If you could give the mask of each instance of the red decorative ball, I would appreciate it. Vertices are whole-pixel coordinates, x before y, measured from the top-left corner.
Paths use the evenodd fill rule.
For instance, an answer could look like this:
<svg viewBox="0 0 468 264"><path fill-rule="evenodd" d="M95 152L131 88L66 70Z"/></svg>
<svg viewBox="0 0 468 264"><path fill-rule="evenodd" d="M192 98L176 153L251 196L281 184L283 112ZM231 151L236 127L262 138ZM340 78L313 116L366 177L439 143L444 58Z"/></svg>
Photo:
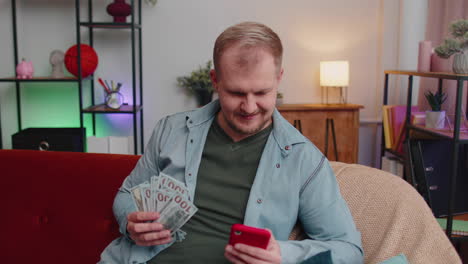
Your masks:
<svg viewBox="0 0 468 264"><path fill-rule="evenodd" d="M80 44L81 50L81 71L82 79L92 74L96 70L98 63L98 58L97 54L94 49L90 46L86 44ZM64 62L67 69L70 73L78 77L77 45L75 45L70 48L66 51Z"/></svg>

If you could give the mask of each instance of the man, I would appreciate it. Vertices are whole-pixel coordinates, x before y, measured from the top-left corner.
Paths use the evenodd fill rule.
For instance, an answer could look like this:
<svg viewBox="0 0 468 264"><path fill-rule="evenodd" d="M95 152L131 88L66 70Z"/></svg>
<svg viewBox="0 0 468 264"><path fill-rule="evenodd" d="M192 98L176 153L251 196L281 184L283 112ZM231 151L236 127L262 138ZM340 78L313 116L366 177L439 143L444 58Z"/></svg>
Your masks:
<svg viewBox="0 0 468 264"><path fill-rule="evenodd" d="M335 177L326 159L315 146L283 119L275 108L277 90L282 78L282 46L279 37L269 28L259 23L245 22L228 28L217 38L214 49L214 70L210 71L212 81L220 99L200 109L166 117L157 124L144 155L124 182L115 200L114 211L124 236L110 244L102 255L102 263L298 263L313 260L315 256L326 256L334 263L361 263L363 258L359 233L356 229L348 208L340 193ZM199 210L182 228L187 234L184 240L175 242L168 231L158 222L159 214L155 212L138 212L132 202L129 189L160 173L164 173L186 183L191 199ZM272 235L267 250L238 244L234 247L227 245L230 227L234 222L271 230ZM299 219L309 239L301 241L288 241L288 236Z"/></svg>

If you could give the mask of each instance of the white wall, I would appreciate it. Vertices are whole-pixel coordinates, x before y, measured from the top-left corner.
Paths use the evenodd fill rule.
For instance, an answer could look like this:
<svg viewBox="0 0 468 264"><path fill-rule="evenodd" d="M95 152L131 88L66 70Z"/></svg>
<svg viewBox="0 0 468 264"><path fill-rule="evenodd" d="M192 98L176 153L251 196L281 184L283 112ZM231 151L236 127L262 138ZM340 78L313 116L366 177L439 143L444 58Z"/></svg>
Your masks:
<svg viewBox="0 0 468 264"><path fill-rule="evenodd" d="M211 58L214 40L226 27L242 21L251 20L267 24L281 36L284 47L284 80L280 88L286 103L319 103L321 97L319 83L319 61L324 60L350 60L349 102L366 106L361 112L361 119L367 123L360 131L365 137L361 136L360 163L374 165L375 133L369 123L374 123L380 119L380 109L382 101L383 69L397 67L398 54L405 45L400 45L400 2L393 0L330 0L326 1L310 0L283 1L275 0L241 0L235 1L201 0L197 1L159 0L155 8L145 5L143 14L144 94L144 111L145 139L147 143L155 122L166 114L195 108L195 100L176 86L176 77L186 74ZM21 41L20 54L33 60L38 74L47 74L51 70L48 61L49 52L56 48L66 50L74 41L74 16L73 1L20 1L19 16L21 23L19 37L28 41ZM128 42L128 33L119 31L99 31L96 35L95 44L100 57L100 63L96 74L104 78L125 79L126 84L131 82L126 73L129 69ZM12 75L11 34L10 0L0 0L0 59L0 76ZM0 84L0 100L4 147L11 147L10 137L16 130L16 113L14 101L14 90L11 85ZM111 119L99 118L99 134L130 134L130 121L125 129ZM104 11L108 0L95 4L96 20L111 20ZM25 105L23 111L34 111L34 105ZM98 92L97 99L102 100L102 92Z"/></svg>

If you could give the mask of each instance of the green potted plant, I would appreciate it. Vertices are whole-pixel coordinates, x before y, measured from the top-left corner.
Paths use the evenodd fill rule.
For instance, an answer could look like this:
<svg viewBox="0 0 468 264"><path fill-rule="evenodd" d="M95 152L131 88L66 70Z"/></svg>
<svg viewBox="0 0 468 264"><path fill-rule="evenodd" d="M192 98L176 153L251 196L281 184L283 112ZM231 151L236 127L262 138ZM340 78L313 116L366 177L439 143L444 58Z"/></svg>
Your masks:
<svg viewBox="0 0 468 264"><path fill-rule="evenodd" d="M279 106L283 104L283 97L284 99L283 93L279 92L277 94L276 102L276 106Z"/></svg>
<svg viewBox="0 0 468 264"><path fill-rule="evenodd" d="M454 73L461 74L468 74L468 20L461 19L453 22L450 26L450 32L453 38L446 38L443 43L435 49L435 53L440 57L444 58L448 58L454 54L454 58L452 67Z"/></svg>
<svg viewBox="0 0 468 264"><path fill-rule="evenodd" d="M199 106L203 106L211 101L214 89L211 81L210 74L212 63L210 59L204 67L200 66L199 69L192 71L189 76L182 76L177 78L177 83L179 87L185 88L191 93L195 95Z"/></svg>
<svg viewBox="0 0 468 264"><path fill-rule="evenodd" d="M148 4L152 4L150 5L155 6L157 2L157 0L146 0L144 1Z"/></svg>
<svg viewBox="0 0 468 264"><path fill-rule="evenodd" d="M436 93L430 92L432 91L428 91L424 94L427 100L431 107L431 111L426 111L426 125L424 125L428 128L431 128L440 129L444 127L445 113L445 111L442 111L441 108L442 104L444 103L447 98L446 94L442 92L437 91Z"/></svg>

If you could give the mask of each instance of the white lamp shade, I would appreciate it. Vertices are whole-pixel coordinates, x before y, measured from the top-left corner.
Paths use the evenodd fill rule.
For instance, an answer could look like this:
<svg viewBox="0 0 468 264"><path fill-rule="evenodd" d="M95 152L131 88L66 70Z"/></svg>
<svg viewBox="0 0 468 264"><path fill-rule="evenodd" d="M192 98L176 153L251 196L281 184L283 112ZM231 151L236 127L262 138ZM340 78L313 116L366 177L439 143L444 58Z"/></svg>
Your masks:
<svg viewBox="0 0 468 264"><path fill-rule="evenodd" d="M349 82L349 61L321 61L320 64L320 86L326 86L343 87L348 86Z"/></svg>

